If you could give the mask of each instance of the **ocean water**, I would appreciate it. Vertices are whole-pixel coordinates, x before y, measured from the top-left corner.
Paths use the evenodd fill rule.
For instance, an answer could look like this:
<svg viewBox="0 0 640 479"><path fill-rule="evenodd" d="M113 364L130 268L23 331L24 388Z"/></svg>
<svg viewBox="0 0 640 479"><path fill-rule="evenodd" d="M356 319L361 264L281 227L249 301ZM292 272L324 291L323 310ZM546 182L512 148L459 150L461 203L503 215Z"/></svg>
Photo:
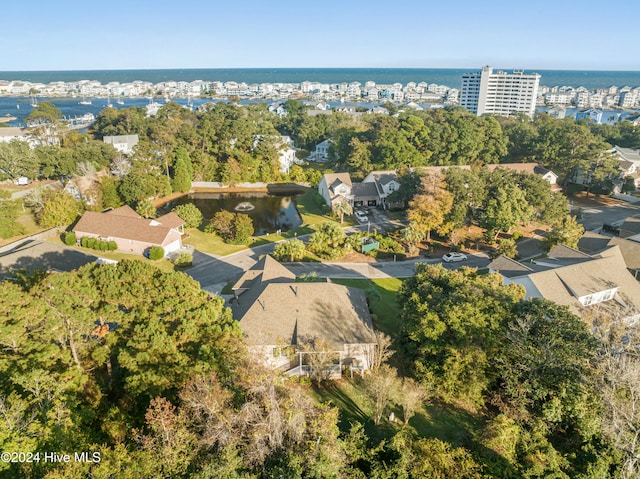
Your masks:
<svg viewBox="0 0 640 479"><path fill-rule="evenodd" d="M250 83L300 83L306 80L330 84L334 83L358 81L363 84L367 81L373 81L379 84L418 82L434 83L451 87L460 88L462 74L478 70L482 67L462 69L439 69L359 68L355 69L343 68L294 69L290 68L256 69L189 69L56 71L0 71L0 80L21 80L44 83L55 81L72 82L82 80L96 80L104 84L113 81L124 83L138 80L159 83L167 81L192 81L196 80L215 81L233 81ZM612 86L640 86L640 71L587 71L565 70L533 70L524 68L526 73L536 72L541 74L541 84L548 86L583 86L590 89ZM508 71L512 70L507 68L494 68Z"/></svg>
<svg viewBox="0 0 640 479"><path fill-rule="evenodd" d="M124 83L138 80L156 83L168 81L234 81L252 83L300 83L306 80L331 84L336 83L357 81L363 84L367 81L373 81L378 84L407 83L411 81L433 83L460 88L462 74L480 69L366 69L329 68L311 69L275 69L182 69L160 70L102 70L80 71L30 71L0 72L0 81L20 80L44 83L56 81L72 82L82 80L96 80L104 84L114 81ZM583 86L589 89L617 86L640 86L640 71L594 71L538 70L542 77L541 84L549 86ZM16 117L7 123L11 126L22 126L26 117L32 110L29 98L0 96L0 117ZM96 115L106 106L107 98L92 98L92 105L80 105L78 98L51 99L65 117L71 118L89 113ZM148 100L141 98L127 98L124 105L118 105L112 97L111 102L115 108L146 105ZM602 120L609 123L619 112L605 112ZM193 102L195 107L209 100L195 98ZM186 99L175 99L177 103L186 104ZM567 115L575 114L572 110Z"/></svg>

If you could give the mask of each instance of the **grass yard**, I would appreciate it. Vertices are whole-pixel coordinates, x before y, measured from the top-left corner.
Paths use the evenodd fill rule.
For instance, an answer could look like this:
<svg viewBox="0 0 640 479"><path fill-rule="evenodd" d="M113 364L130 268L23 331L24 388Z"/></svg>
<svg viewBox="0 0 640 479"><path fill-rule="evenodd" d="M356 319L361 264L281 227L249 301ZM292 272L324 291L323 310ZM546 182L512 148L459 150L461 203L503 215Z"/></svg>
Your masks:
<svg viewBox="0 0 640 479"><path fill-rule="evenodd" d="M17 222L21 224L24 228L24 234L4 239L0 238L0 246L3 246L19 240L23 238L40 232L46 229L41 227L36 224L33 215L27 210L17 218Z"/></svg>
<svg viewBox="0 0 640 479"><path fill-rule="evenodd" d="M374 426L372 415L373 411L371 402L364 389L361 378L351 380L347 379L330 382L323 386L313 386L309 392L314 399L320 403L329 404L339 410L339 426L342 432L348 432L352 424L357 422L364 425L368 435L375 436L379 439L391 437L396 431L402 427L402 409L398 407L393 408L386 413L393 411L397 419L394 423L383 419L379 426ZM418 408L415 415L410 419L409 424L416 432L418 436L426 438L436 438L450 443L454 446L468 446L469 442L474 440L473 431L481 430L483 418L456 407L438 402L427 401Z"/></svg>
<svg viewBox="0 0 640 479"><path fill-rule="evenodd" d="M244 245L232 245L224 242L218 235L211 233L207 233L196 228L188 228L184 230L188 237L183 237L183 243L189 245L193 245L196 250L210 254L223 256L243 250L248 248Z"/></svg>
<svg viewBox="0 0 640 479"><path fill-rule="evenodd" d="M337 222L336 219L329 215L323 213L323 200L320 200L316 189L309 189L309 190L295 199L298 211L300 214L304 225L318 225L327 222ZM353 217L345 216L344 219L344 223L340 226L350 226L358 224Z"/></svg>

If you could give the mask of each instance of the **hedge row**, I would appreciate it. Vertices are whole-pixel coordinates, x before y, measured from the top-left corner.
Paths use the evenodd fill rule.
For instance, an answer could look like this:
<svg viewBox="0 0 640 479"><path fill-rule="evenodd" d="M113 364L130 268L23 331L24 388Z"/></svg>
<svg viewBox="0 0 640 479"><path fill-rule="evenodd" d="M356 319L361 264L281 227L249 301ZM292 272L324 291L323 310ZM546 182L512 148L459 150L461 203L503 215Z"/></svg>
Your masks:
<svg viewBox="0 0 640 479"><path fill-rule="evenodd" d="M105 241L94 238L86 237L81 238L81 246L86 247L92 249L103 251L113 251L117 249L117 243L114 241Z"/></svg>

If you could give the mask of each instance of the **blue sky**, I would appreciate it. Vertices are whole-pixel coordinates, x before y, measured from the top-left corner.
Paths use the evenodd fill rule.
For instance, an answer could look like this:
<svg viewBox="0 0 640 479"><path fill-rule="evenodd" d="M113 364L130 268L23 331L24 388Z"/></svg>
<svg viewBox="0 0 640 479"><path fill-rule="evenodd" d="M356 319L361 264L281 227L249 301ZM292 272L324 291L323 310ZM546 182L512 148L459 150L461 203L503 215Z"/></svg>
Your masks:
<svg viewBox="0 0 640 479"><path fill-rule="evenodd" d="M640 4L637 0L609 1L539 0L535 2L514 0L411 0L271 1L265 0L185 2L118 0L108 2L67 0L5 2L0 8L2 52L0 56L0 71L25 70L72 70L97 69L326 67L475 68L488 64L509 68L540 69L640 70L640 55L636 23L640 15Z"/></svg>

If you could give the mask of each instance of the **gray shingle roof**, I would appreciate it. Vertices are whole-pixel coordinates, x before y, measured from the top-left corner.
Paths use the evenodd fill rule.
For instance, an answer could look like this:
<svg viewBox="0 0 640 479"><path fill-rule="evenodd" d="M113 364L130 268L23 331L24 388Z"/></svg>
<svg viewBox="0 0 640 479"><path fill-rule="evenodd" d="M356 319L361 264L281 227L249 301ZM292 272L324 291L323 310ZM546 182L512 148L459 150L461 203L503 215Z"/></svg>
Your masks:
<svg viewBox="0 0 640 479"><path fill-rule="evenodd" d="M487 266L491 270L499 272L502 275L508 278L513 278L529 274L533 272L533 269L515 260L502 255L500 255Z"/></svg>
<svg viewBox="0 0 640 479"><path fill-rule="evenodd" d="M365 296L361 290L332 283L296 283L291 272L267 255L263 262L255 265L250 279L246 272L235 286L248 287L245 293L239 296L231 305L234 318L238 320L249 345L298 344L304 340L320 337L338 347L342 348L344 344L375 343L373 328Z"/></svg>
<svg viewBox="0 0 640 479"><path fill-rule="evenodd" d="M379 194L375 182L369 182L365 183L353 183L353 194L355 199L357 200L360 198L379 198Z"/></svg>

